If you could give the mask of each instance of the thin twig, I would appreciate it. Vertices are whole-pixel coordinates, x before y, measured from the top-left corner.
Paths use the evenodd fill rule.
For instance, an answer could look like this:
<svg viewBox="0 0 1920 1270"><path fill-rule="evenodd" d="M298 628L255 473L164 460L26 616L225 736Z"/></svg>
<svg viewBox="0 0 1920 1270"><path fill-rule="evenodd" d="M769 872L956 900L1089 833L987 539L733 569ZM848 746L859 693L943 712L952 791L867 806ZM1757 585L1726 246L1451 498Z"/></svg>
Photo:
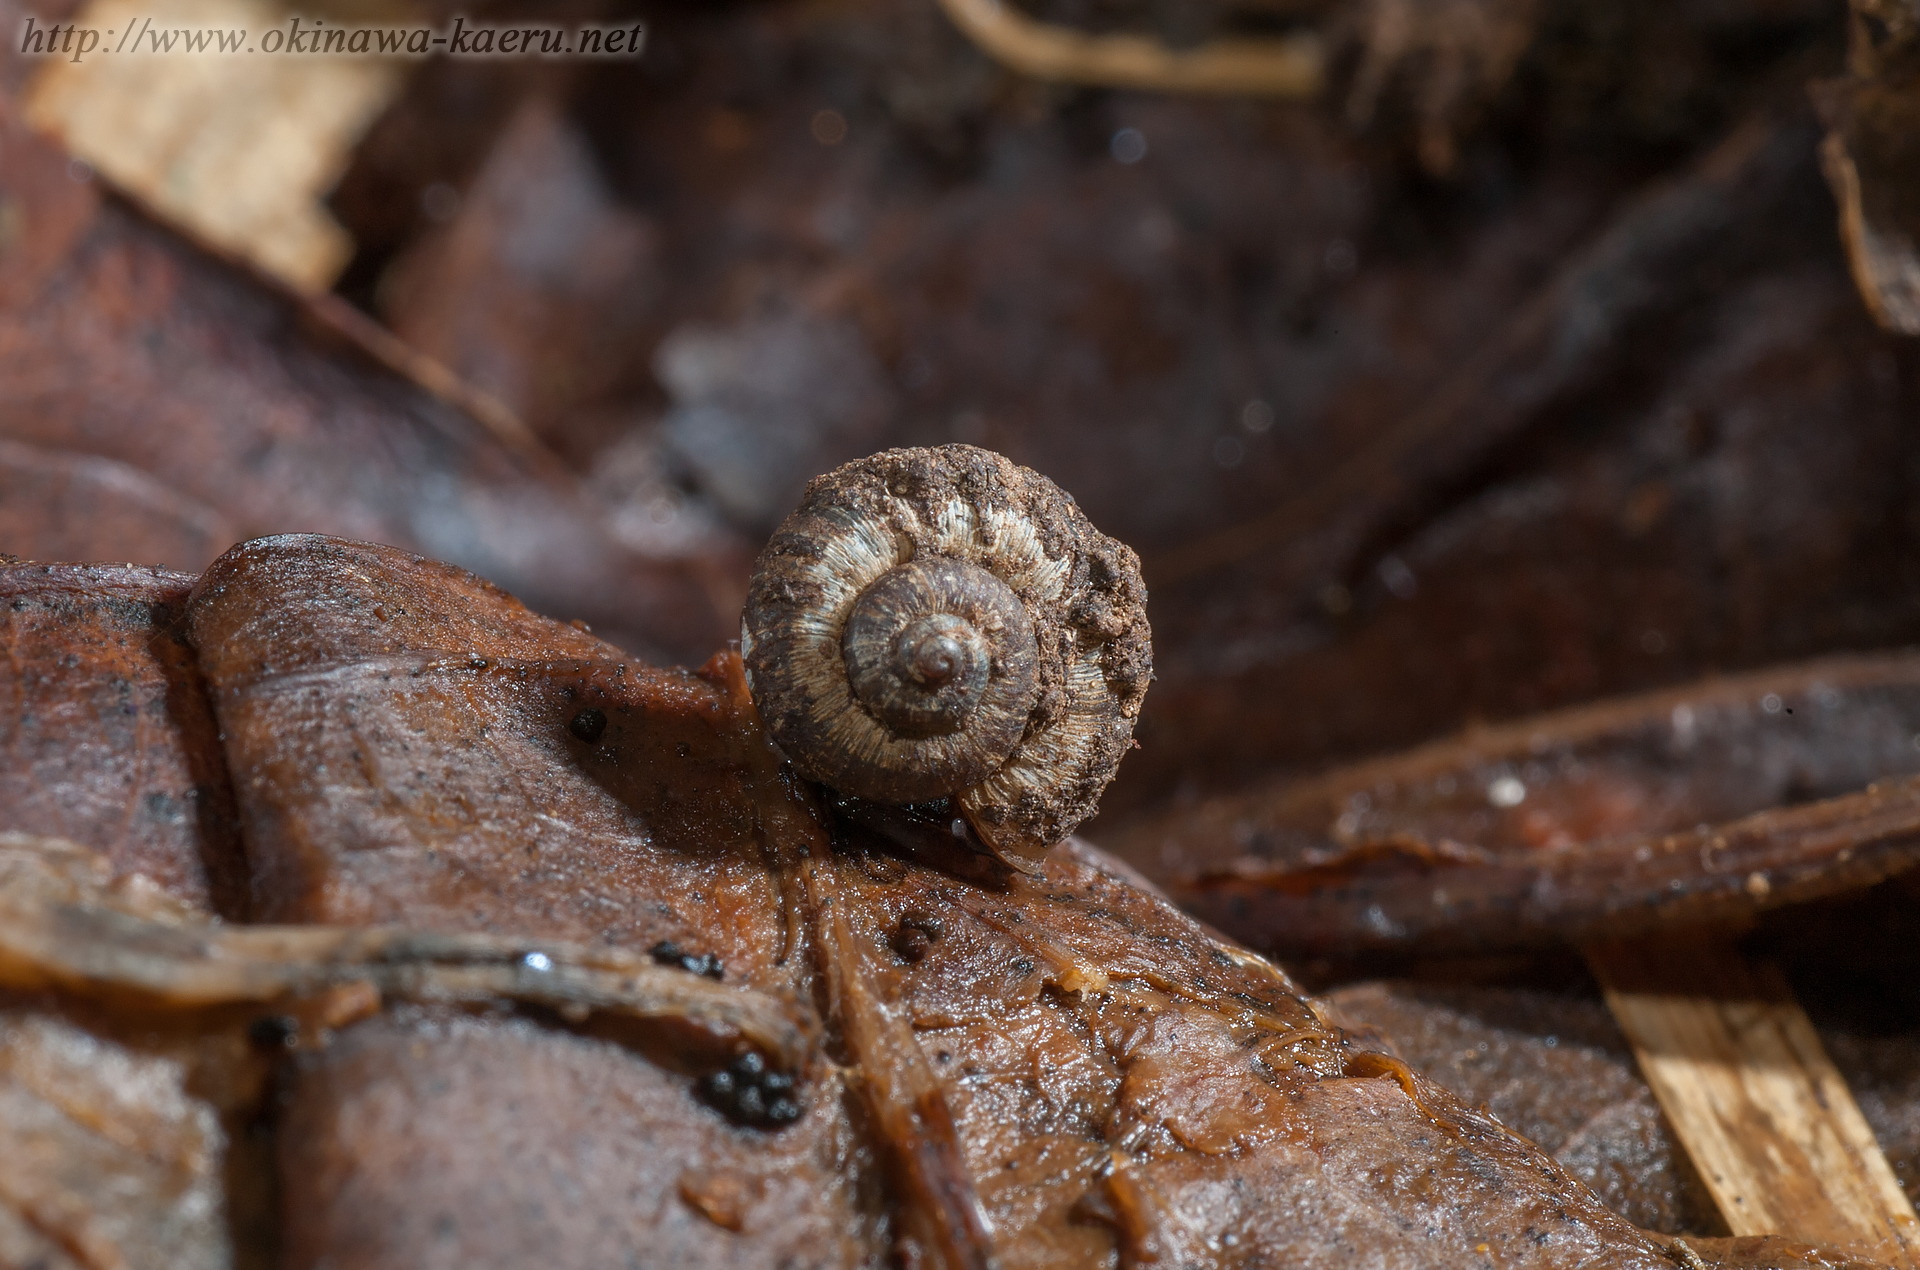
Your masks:
<svg viewBox="0 0 1920 1270"><path fill-rule="evenodd" d="M957 27L992 57L1018 72L1045 80L1164 92L1267 96L1302 100L1319 96L1325 81L1325 55L1321 39L1309 31L1283 38L1218 40L1185 50L1172 49L1155 40L1135 35L1094 35L1029 18L1001 0L939 0L944 10Z"/></svg>
<svg viewBox="0 0 1920 1270"><path fill-rule="evenodd" d="M0 986L30 989L50 986L83 993L131 995L159 1008L190 1009L312 996L347 984L370 984L382 997L432 1001L511 1000L566 1009L584 1009L638 1018L690 1020L723 1037L744 1038L789 1070L803 1065L814 1040L799 1011L761 991L720 984L657 964L641 953L499 936L320 926L227 926L191 920L162 901L137 904L92 876L92 854L58 841L0 834Z"/></svg>

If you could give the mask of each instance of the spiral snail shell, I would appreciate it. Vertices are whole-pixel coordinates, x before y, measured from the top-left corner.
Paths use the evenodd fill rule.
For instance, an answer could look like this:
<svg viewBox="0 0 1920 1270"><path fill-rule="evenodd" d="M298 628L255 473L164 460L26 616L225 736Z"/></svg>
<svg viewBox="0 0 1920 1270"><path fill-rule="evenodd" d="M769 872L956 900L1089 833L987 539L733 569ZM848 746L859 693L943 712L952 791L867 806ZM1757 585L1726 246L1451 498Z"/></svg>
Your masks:
<svg viewBox="0 0 1920 1270"><path fill-rule="evenodd" d="M1018 869L1035 869L1042 853L1090 816L1127 747L1151 673L1150 637L1137 555L1096 530L1072 500L1045 478L983 448L950 446L886 451L817 477L756 562L742 623L742 650L752 694L774 741L800 774L858 798L897 805L948 799L992 852Z"/></svg>

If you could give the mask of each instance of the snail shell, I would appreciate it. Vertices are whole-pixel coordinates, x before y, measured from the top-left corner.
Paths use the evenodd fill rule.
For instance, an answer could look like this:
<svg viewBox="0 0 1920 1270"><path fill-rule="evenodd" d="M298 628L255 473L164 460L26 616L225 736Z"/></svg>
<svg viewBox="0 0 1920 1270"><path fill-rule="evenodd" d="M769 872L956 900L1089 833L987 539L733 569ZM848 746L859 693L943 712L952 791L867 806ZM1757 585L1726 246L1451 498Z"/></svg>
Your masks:
<svg viewBox="0 0 1920 1270"><path fill-rule="evenodd" d="M1048 480L987 450L953 445L884 452L816 478L756 563L743 620L742 649L752 693L772 738L800 774L860 798L896 805L949 798L989 848L1007 863L1026 870L1091 814L1127 747L1151 673L1150 636L1137 557L1128 547L1099 533L1070 499Z"/></svg>

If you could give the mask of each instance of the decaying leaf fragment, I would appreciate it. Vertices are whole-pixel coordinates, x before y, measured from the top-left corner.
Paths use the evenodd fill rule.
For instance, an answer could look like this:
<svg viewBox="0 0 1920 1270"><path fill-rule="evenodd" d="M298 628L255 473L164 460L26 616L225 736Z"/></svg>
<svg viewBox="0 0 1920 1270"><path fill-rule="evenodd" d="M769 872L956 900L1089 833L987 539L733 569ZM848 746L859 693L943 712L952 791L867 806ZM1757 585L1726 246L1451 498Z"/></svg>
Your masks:
<svg viewBox="0 0 1920 1270"><path fill-rule="evenodd" d="M0 194L15 249L0 252L0 380L8 385L0 443L0 552L29 558L130 560L196 571L239 538L298 526L404 543L461 561L509 584L548 610L590 622L635 646L703 655L729 628L714 597L726 591L732 544L703 539L671 562L617 540L560 462L480 409L472 394L335 296L293 296L163 226L89 178L77 182L65 154L29 129L0 99Z"/></svg>
<svg viewBox="0 0 1920 1270"><path fill-rule="evenodd" d="M529 978L614 966L647 989L670 982L682 1001L796 1002L821 1057L799 1065L801 1114L784 1128L752 1119L737 1079L725 1099L675 1030L624 1032L572 1013L429 1001L340 1025L335 1041L290 1060L278 1125L284 1255L290 1265L601 1265L633 1255L655 1264L870 1264L891 1255L930 1265L1251 1264L1423 1266L1493 1254L1505 1265L1671 1267L1679 1253L1615 1216L1538 1149L1392 1059L1349 1041L1278 969L1208 934L1088 848L1066 843L1032 876L987 885L897 857L878 838L835 821L762 738L731 655L694 674L653 670L455 570L386 548L299 536L244 545L199 579L186 616L239 802L255 911L287 926L242 928L135 911L80 879L10 889L53 899L8 924L28 937L15 966L57 966L64 922L104 957L57 976L67 993L133 992L164 1001L168 982L207 996L365 978L390 993L453 980L519 1000ZM406 923L435 937L328 929ZM642 976L628 948L668 962Z"/></svg>
<svg viewBox="0 0 1920 1270"><path fill-rule="evenodd" d="M15 565L0 568L0 657L11 669L0 680L0 831L60 838L102 853L117 875L140 875L200 913L237 917L244 913L246 882L232 794L205 685L182 625L192 577L155 569L101 565Z"/></svg>
<svg viewBox="0 0 1920 1270"><path fill-rule="evenodd" d="M1467 733L1408 753L1140 822L1112 839L1120 854L1155 873L1195 912L1257 946L1318 952L1410 947L1457 950L1623 935L1656 926L1718 921L1870 884L1920 861L1920 658L1896 654L1823 660L1668 690Z"/></svg>
<svg viewBox="0 0 1920 1270"><path fill-rule="evenodd" d="M0 1264L54 1270L128 1270L139 1264L165 1265L183 1270L222 1270L231 1264L221 1168L227 1138L212 1108L188 1088L188 1067L175 1059L138 1050L46 1012L0 1009L0 1123L7 1149L0 1157Z"/></svg>
<svg viewBox="0 0 1920 1270"><path fill-rule="evenodd" d="M245 56L225 42L232 33L272 31L283 11L261 0L173 0L146 8L119 0L94 0L77 14L80 30L127 33L109 51L132 55L46 59L25 103L36 126L61 138L71 151L200 235L305 291L328 288L353 254L353 241L321 205L321 198L338 177L358 137L398 91L407 67L392 58L281 58ZM198 57L152 55L174 51L175 26L217 33Z"/></svg>

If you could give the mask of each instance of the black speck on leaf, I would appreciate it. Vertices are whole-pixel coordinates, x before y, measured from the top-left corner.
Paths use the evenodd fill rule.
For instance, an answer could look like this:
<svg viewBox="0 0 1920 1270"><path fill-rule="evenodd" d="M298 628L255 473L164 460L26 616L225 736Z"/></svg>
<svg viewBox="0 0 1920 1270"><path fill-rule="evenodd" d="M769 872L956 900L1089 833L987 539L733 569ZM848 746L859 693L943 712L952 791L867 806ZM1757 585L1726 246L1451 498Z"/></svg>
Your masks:
<svg viewBox="0 0 1920 1270"><path fill-rule="evenodd" d="M589 744L597 743L606 730L607 718L604 712L596 708L587 708L578 712L569 723L569 731L578 739Z"/></svg>

